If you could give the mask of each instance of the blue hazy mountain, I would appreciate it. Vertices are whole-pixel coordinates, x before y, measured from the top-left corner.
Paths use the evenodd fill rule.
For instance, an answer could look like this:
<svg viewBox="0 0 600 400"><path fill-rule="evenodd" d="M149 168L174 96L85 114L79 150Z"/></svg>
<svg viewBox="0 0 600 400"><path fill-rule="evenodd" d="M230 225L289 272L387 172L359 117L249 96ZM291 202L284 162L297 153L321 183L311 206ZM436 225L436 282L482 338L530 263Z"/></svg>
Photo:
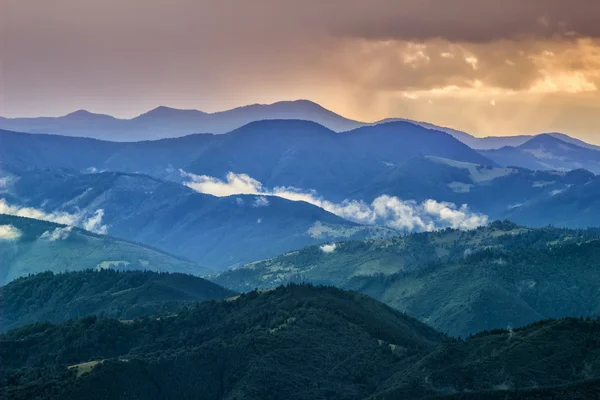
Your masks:
<svg viewBox="0 0 600 400"><path fill-rule="evenodd" d="M337 133L313 122L276 120L254 122L225 135L196 135L156 141L121 143L52 135L35 135L2 131L0 135L0 159L22 168L29 166L54 169L63 167L83 171L118 171L147 174L159 179L182 183L181 169L199 175L207 175L223 179L229 171L247 174L269 188L281 186L311 189L332 202L353 199L369 202L384 194L407 200L421 201L430 199L468 205L474 211L486 214L492 219L514 218L516 222L536 226L558 223L571 227L589 226L596 218L586 221L577 218L577 199L555 195L568 191L579 190L592 200L599 193L591 183L598 179L592 173L581 170L556 172L514 167L503 167L476 152L447 133L431 130L406 122L396 122L359 128L350 132ZM532 139L528 145L534 150L542 144L553 151L563 151L557 156L581 154L591 161L597 152L560 141L552 136L546 135ZM565 213L545 213L543 206L547 202L559 211L562 198ZM528 160L537 159L522 149L519 153ZM535 213L526 213L527 207L539 207ZM593 215L597 209L592 202L589 213Z"/></svg>
<svg viewBox="0 0 600 400"><path fill-rule="evenodd" d="M229 172L248 174L268 187L289 186L314 190L332 200L343 200L373 180L390 172L391 167L401 166L414 157L433 156L490 166L495 164L448 134L405 122L395 122L365 127L342 133L337 133L313 122L294 120L267 120L248 124L230 133L222 135L193 135L180 138L128 143L121 143L48 135L31 135L4 131L0 133L0 158L5 162L23 166L62 167L83 170L90 169L145 173L162 179L181 180L180 169L196 174L222 178Z"/></svg>
<svg viewBox="0 0 600 400"><path fill-rule="evenodd" d="M261 121L249 124L229 134L217 137L210 149L210 156L199 157L183 169L193 173L221 177L229 171L246 173L269 187L288 186L313 189L327 198L337 201L352 197L354 192L370 185L371 181L390 172L391 167L402 165L415 157L429 155L488 165L494 164L449 135L442 132L429 130L410 123L397 122L359 128L348 132L336 133L312 122L298 121Z"/></svg>
<svg viewBox="0 0 600 400"><path fill-rule="evenodd" d="M564 136L557 136L549 134L542 134L534 137L519 146L513 147L508 146L495 150L481 151L481 154L503 166L516 166L523 167L535 170L557 170L561 171L579 169L586 169L595 173L600 173L600 151L594 149L589 147L583 147L577 144L564 141Z"/></svg>
<svg viewBox="0 0 600 400"><path fill-rule="evenodd" d="M572 177L577 176L579 182L566 185L553 190L548 195L525 202L517 207L512 208L506 217L523 224L534 225L554 224L558 226L585 227L600 226L600 176L589 180L587 171L580 170L569 173Z"/></svg>
<svg viewBox="0 0 600 400"><path fill-rule="evenodd" d="M514 147L520 146L532 139L538 136L548 135L567 143L594 150L600 150L600 146L594 145L573 137L567 135L563 133L553 132L555 133L546 133L535 135L500 136L492 136L479 138L469 135L463 139L456 136L460 140L474 149L481 150L496 150L507 146Z"/></svg>
<svg viewBox="0 0 600 400"><path fill-rule="evenodd" d="M79 110L61 117L15 118L0 118L0 129L21 132L55 134L79 137L86 137L116 141L135 141L177 137L198 133L207 133L220 134L229 132L254 121L280 119L295 119L316 122L336 132L349 131L360 127L392 122L409 122L430 129L447 133L474 149L479 150L499 149L506 146L516 147L523 144L536 135L531 135L479 137L462 131L421 121L414 121L402 118L388 118L373 123L348 119L327 109L316 103L306 100L282 101L271 104L255 104L213 113L208 113L197 110L185 110L162 106L156 108L131 119L120 119L107 115L97 114L84 110ZM592 145L562 133L548 133L565 142L600 151L600 146Z"/></svg>
<svg viewBox="0 0 600 400"><path fill-rule="evenodd" d="M492 136L482 137L478 137L460 130L436 125L426 122L416 121L400 118L388 118L368 125L375 125L387 122L409 122L421 126L425 128L439 131L447 133L475 150L496 150L507 146L516 147L521 145L538 136L548 135L557 138L564 142L576 145L582 147L595 150L600 150L600 146L590 144L581 140L567 135L563 133L554 132L535 135Z"/></svg>
<svg viewBox="0 0 600 400"><path fill-rule="evenodd" d="M1 196L10 204L40 209L47 213L63 212L89 219L102 210L97 226L104 226L110 235L156 247L206 266L220 269L271 256L310 244L330 241L335 238L363 238L392 235L394 231L382 228L361 226L343 219L308 203L291 201L276 197L257 203L257 196L217 197L198 193L180 184L159 180L146 175L115 172L83 174L66 170L25 168L4 166L3 173L11 179Z"/></svg>
<svg viewBox="0 0 600 400"><path fill-rule="evenodd" d="M0 118L0 129L22 132L56 134L80 137L87 137L118 141L131 141L177 137L197 133L212 133L219 134L228 132L254 121L270 119L297 119L314 121L336 131L346 131L365 125L364 123L347 119L324 108L316 103L305 100L283 101L270 104L255 104L213 113L207 113L197 110L183 110L161 106L132 119L118 119L110 116L97 114L82 110L60 117L22 118Z"/></svg>
<svg viewBox="0 0 600 400"><path fill-rule="evenodd" d="M489 215L491 219L502 219L509 218L518 223L536 226L557 223L559 216L554 213L546 213L543 206L546 202L557 201L556 194L578 189L591 198L599 194L595 187L595 182L600 182L600 178L585 170L563 171L537 171L516 167L496 167L480 165L436 157L427 156L412 159L403 166L391 168L388 175L374 178L369 185L357 190L356 197L371 197L386 194L419 201L431 199L459 204L468 204L472 210ZM589 223L582 225L572 218L576 212L577 203L571 198L572 205L566 204L565 213L560 217L561 225L573 227L589 226ZM536 217L524 219L525 215L517 211L530 207L542 207L535 213ZM600 224L600 218L592 219Z"/></svg>

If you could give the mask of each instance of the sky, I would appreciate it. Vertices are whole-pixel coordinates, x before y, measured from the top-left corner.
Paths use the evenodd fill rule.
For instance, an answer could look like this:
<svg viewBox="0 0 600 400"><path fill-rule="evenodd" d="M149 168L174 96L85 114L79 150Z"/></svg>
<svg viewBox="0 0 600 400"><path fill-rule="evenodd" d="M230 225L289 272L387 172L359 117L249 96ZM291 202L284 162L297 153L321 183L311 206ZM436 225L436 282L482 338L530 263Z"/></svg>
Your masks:
<svg viewBox="0 0 600 400"><path fill-rule="evenodd" d="M254 103L269 103L281 100L309 99L349 118L369 122L388 117L408 118L460 129L477 136L504 135L559 131L593 142L600 140L600 0L153 0L0 0L0 115L8 117L63 115L78 109L130 118L160 105L211 112Z"/></svg>

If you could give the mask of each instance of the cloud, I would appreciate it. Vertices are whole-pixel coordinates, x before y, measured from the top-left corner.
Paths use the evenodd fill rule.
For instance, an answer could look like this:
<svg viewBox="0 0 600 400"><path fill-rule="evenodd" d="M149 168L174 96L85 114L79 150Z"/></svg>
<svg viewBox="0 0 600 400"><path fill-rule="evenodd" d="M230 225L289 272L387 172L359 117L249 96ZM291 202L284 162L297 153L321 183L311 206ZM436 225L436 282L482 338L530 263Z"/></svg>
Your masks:
<svg viewBox="0 0 600 400"><path fill-rule="evenodd" d="M351 118L370 121L387 117L402 117L455 127L479 135L518 134L533 131L568 131L594 139L600 119L598 110L600 81L598 62L600 31L600 2L593 0L396 0L225 0L221 1L197 0L108 0L12 1L3 10L1 53L8 62L3 66L3 113L11 116L61 114L80 108L132 117L160 104L213 111L256 102L271 102L284 99L309 98ZM498 102L498 107L489 107L492 98ZM198 97L198 91L212 94ZM36 68L42 59L45 68ZM504 96L514 96L510 102Z"/></svg>
<svg viewBox="0 0 600 400"><path fill-rule="evenodd" d="M267 197L265 196L257 196L253 204L253 207L265 207L269 206L270 203Z"/></svg>
<svg viewBox="0 0 600 400"><path fill-rule="evenodd" d="M0 240L5 241L11 241L19 239L22 235L22 232L17 228L12 225L0 225Z"/></svg>
<svg viewBox="0 0 600 400"><path fill-rule="evenodd" d="M93 166L92 166L83 170L82 173L87 174L92 174L101 173L107 171L106 169L102 169L100 170L97 168Z"/></svg>
<svg viewBox="0 0 600 400"><path fill-rule="evenodd" d="M57 212L47 213L38 209L30 207L21 207L8 204L4 199L0 199L0 214L4 214L36 219L43 220L65 225L76 225L80 217L76 215L63 212Z"/></svg>
<svg viewBox="0 0 600 400"><path fill-rule="evenodd" d="M101 234L106 234L108 230L108 226L102 224L102 219L104 215L104 209L97 209L91 217L83 221L82 225L83 229L96 233Z"/></svg>
<svg viewBox="0 0 600 400"><path fill-rule="evenodd" d="M424 217L422 208L416 201L404 201L396 197L383 195L373 200L372 207L374 214L374 222L379 220L387 221L386 225L396 229L405 229L411 231L430 231L436 228L434 221L427 221Z"/></svg>
<svg viewBox="0 0 600 400"><path fill-rule="evenodd" d="M303 201L314 205L343 218L357 223L369 225L382 225L400 230L417 231L429 231L441 228L449 227L457 229L472 229L488 223L488 216L473 212L466 205L458 206L452 203L435 201L430 199L420 203L410 200L403 200L393 196L381 195L370 204L363 201L353 200L345 200L339 203L328 201L322 198L314 191L305 191L292 187L276 187L271 190L263 187L262 183L245 174L227 173L226 182L213 177L195 175L187 172L183 172L184 177L190 178L186 185L202 193L220 196L224 193L235 194L248 194L278 197L293 201ZM242 189L243 193L236 191Z"/></svg>
<svg viewBox="0 0 600 400"><path fill-rule="evenodd" d="M47 231L43 233L40 237L40 239L42 239L52 241L57 241L64 240L68 238L73 228L73 226L68 226L61 228L57 228L51 231Z"/></svg>
<svg viewBox="0 0 600 400"><path fill-rule="evenodd" d="M446 202L438 202L434 200L427 200L422 204L426 213L446 225L456 229L472 229L485 224L488 222L486 217L479 214L475 214L470 211L466 204L459 207L452 203Z"/></svg>
<svg viewBox="0 0 600 400"><path fill-rule="evenodd" d="M91 216L86 213L73 214L65 212L59 211L48 213L42 210L30 207L21 207L8 204L5 199L0 198L0 214L4 214L48 221L63 225L72 226L79 226L89 231L100 234L106 234L108 230L108 226L102 224L102 219L104 214L104 210L96 210Z"/></svg>
<svg viewBox="0 0 600 400"><path fill-rule="evenodd" d="M520 93L536 94L593 92L597 89L598 71L600 67L599 44L585 37L574 40L542 40L524 39L520 41L499 41L485 44L473 43L457 43L440 38L422 43L401 39L360 41L348 40L340 43L330 57L324 56L324 63L322 67L345 80L352 80L364 90L400 92L405 98L416 99L437 94L427 92L436 89L438 95L475 94L463 91L467 89L504 95Z"/></svg>
<svg viewBox="0 0 600 400"><path fill-rule="evenodd" d="M320 246L320 249L325 253L333 253L336 249L337 245L334 243L332 244L325 244Z"/></svg>
<svg viewBox="0 0 600 400"><path fill-rule="evenodd" d="M201 176L181 171L182 175L190 180L185 185L201 193L209 193L215 196L220 197L228 196L238 194L258 194L262 189L262 184L256 180L245 174L236 174L229 172L226 177L226 181L222 181L216 178L204 175Z"/></svg>
<svg viewBox="0 0 600 400"><path fill-rule="evenodd" d="M600 6L596 1L582 0L574 0L566 8L564 0L529 0L525 2L517 0L509 0L502 2L486 0L422 0L418 1L404 0L376 0L365 3L358 0L347 2L340 0L333 0L340 5L340 17L330 16L332 23L338 23L346 34L357 37L376 39L391 39L396 38L420 40L433 39L441 37L454 41L477 42L488 42L505 39L518 39L524 37L544 37L549 38L559 35L572 35L574 31L582 35L596 37L600 36L600 29L592 16L600 15Z"/></svg>
<svg viewBox="0 0 600 400"><path fill-rule="evenodd" d="M11 183L12 179L10 176L3 176L5 177L0 177L0 189L5 189L9 187L7 186Z"/></svg>

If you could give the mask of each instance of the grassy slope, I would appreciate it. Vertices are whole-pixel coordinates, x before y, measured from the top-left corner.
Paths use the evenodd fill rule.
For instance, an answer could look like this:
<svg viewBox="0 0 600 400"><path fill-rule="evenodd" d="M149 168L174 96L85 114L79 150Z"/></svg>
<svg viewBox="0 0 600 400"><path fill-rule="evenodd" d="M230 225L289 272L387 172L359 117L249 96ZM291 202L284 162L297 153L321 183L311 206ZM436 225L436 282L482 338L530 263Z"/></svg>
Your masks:
<svg viewBox="0 0 600 400"><path fill-rule="evenodd" d="M22 237L13 241L0 241L0 257L2 264L0 275L0 284L9 282L16 278L45 271L62 272L82 270L90 268L103 268L116 267L132 269L144 269L163 272L178 272L199 275L206 275L211 271L186 260L153 248L73 228L69 233L57 240L50 240L41 236L46 232L50 234L66 227L49 222L0 214L0 225L11 225L22 231Z"/></svg>
<svg viewBox="0 0 600 400"><path fill-rule="evenodd" d="M447 229L439 232L421 233L381 240L352 241L336 243L335 251L327 253L323 251L320 246L312 246L276 257L247 264L225 272L214 278L217 283L239 291L252 290L256 288L271 288L290 281L307 281L342 286L353 277L377 275L392 275L417 269L430 262L443 262L465 258L465 254L489 248L537 247L583 241L600 237L600 231L596 229L586 230L573 230L553 228L532 229L522 227L506 222L497 222L488 226L470 231Z"/></svg>

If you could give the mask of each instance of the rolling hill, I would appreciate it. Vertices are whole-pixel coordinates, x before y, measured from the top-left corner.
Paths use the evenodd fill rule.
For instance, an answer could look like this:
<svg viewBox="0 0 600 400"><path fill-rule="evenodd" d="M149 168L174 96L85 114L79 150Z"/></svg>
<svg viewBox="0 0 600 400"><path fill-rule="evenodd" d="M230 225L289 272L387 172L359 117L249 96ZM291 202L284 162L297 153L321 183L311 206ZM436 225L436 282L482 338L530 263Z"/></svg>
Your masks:
<svg viewBox="0 0 600 400"><path fill-rule="evenodd" d="M542 321L520 329L483 332L465 340L450 339L417 321L365 296L332 288L290 285L265 292L253 292L222 302L206 302L170 315L127 322L86 316L59 324L34 324L0 335L0 351L4 372L0 378L1 395L13 399L43 398L48 399L123 399L127 398L166 399L192 398L201 393L204 399L240 398L247 399L365 399L418 399L465 394L471 398L484 398L488 395L532 400L545 393L598 393L600 321L570 319Z"/></svg>
<svg viewBox="0 0 600 400"><path fill-rule="evenodd" d="M596 315L600 313L600 300L593 286L600 274L592 260L600 256L600 234L598 230L577 231L553 228L535 229L523 228L509 222L496 222L489 226L466 232L448 229L440 232L418 234L378 241L342 242L326 248L314 246L267 260L252 263L224 272L212 280L236 291L272 288L288 282L307 282L332 285L365 293L395 308L417 317L437 329L452 335L467 335L481 330L509 326L518 327L540 319L577 315Z"/></svg>
<svg viewBox="0 0 600 400"><path fill-rule="evenodd" d="M0 356L4 370L0 383L4 395L14 399L41 397L46 399L145 398L192 398L201 393L204 399L236 398L298 399L331 397L353 399L365 398L387 376L398 362L428 351L445 337L419 322L365 296L332 288L316 288L305 286L292 286L263 293L252 293L224 302L205 302L165 318L150 318L124 323L117 320L86 317L57 325L41 324L27 326L0 336Z"/></svg>
<svg viewBox="0 0 600 400"><path fill-rule="evenodd" d="M2 302L2 313L0 330L5 331L36 322L59 322L74 318L92 315L128 320L154 314L176 312L185 305L206 300L221 300L237 294L201 278L177 273L159 273L148 271L118 271L102 269L98 271L90 270L57 274L47 272L18 279L0 288L0 298Z"/></svg>
<svg viewBox="0 0 600 400"><path fill-rule="evenodd" d="M466 162L488 165L494 164L447 134L430 130L405 122L396 122L366 127L343 133L335 133L311 122L299 121L260 121L245 126L229 134L219 136L211 148L211 157L199 157L184 168L188 172L222 178L229 171L247 174L267 187L291 186L307 190L311 189L330 200L339 201L354 197L355 192L370 186L370 181L389 174L393 167L403 165L413 158L426 155L445 157ZM257 163L256 154L262 154Z"/></svg>
<svg viewBox="0 0 600 400"><path fill-rule="evenodd" d="M323 284L343 286L355 277L366 276L391 275L418 270L425 265L437 262L444 263L464 260L466 254L489 249L520 249L524 247L545 248L550 245L574 243L580 243L600 238L599 229L579 230L560 229L551 227L535 229L523 227L507 221L498 221L474 230L466 231L447 229L441 231L420 233L380 240L346 241L334 243L330 245L315 245L264 260L254 262L223 272L214 278L215 282L238 291L272 288L293 281L306 281Z"/></svg>
<svg viewBox="0 0 600 400"><path fill-rule="evenodd" d="M157 249L103 235L99 235L82 229L40 220L0 214L0 227L12 227L11 231L16 233L13 237L0 239L0 285L5 284L19 277L50 271L55 273L91 269L141 269L162 272L179 272L197 275L207 275L213 271L185 259L174 256Z"/></svg>
<svg viewBox="0 0 600 400"><path fill-rule="evenodd" d="M384 384L385 388L369 399L377 400L405 398L412 399L428 398L453 399L594 399L600 394L600 382L596 379L600 366L598 333L600 322L570 318L561 320L542 321L520 329L484 332L463 341L446 342L436 348L424 358L399 371Z"/></svg>
<svg viewBox="0 0 600 400"><path fill-rule="evenodd" d="M541 319L575 316L596 316L600 314L600 298L593 284L600 274L593 261L600 256L600 241L596 240L588 243L564 245L543 249L530 250L524 249L508 251L489 250L473 254L464 260L425 266L421 269L393 276L355 277L343 287L368 294L394 307L417 317L439 330L457 336L465 336L484 329L519 327Z"/></svg>

